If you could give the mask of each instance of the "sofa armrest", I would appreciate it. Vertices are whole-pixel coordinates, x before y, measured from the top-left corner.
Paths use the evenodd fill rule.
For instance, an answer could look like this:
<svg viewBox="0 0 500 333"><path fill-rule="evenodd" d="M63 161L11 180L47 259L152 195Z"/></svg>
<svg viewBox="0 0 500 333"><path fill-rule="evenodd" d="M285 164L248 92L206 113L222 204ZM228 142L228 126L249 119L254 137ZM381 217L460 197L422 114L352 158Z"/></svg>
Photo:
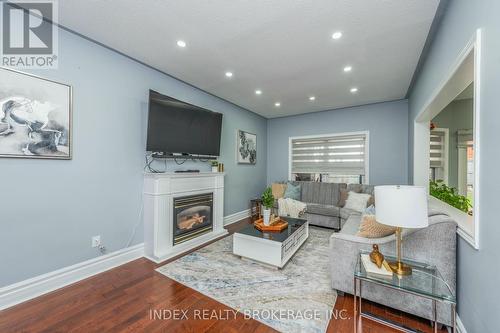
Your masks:
<svg viewBox="0 0 500 333"><path fill-rule="evenodd" d="M423 229L407 230L403 231L403 256L411 259L436 265L445 279L455 292L456 246L456 223L447 216L437 216L431 218L429 227ZM353 273L360 250L371 251L373 244L378 244L381 252L386 255L394 255L396 250L396 242L395 235L379 238L370 239L342 233L334 233L330 238L330 249L329 253L332 288L352 294L353 290Z"/></svg>

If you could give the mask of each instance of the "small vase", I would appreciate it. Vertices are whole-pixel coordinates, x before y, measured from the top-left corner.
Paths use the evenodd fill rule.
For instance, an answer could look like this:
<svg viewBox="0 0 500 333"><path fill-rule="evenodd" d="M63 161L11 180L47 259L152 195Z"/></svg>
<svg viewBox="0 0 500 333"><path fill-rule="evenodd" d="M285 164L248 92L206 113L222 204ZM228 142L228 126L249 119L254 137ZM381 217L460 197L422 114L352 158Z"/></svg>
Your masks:
<svg viewBox="0 0 500 333"><path fill-rule="evenodd" d="M271 210L269 209L264 209L263 212L263 222L265 226L269 226L270 222L270 220Z"/></svg>
<svg viewBox="0 0 500 333"><path fill-rule="evenodd" d="M218 166L212 166L212 172L218 172Z"/></svg>

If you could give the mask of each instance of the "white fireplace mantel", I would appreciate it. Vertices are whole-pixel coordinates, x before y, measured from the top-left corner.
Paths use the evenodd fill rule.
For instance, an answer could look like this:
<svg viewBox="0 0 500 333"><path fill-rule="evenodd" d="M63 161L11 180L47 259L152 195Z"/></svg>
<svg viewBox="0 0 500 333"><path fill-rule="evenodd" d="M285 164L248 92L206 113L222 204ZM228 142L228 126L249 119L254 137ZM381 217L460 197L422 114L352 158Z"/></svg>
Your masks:
<svg viewBox="0 0 500 333"><path fill-rule="evenodd" d="M152 261L159 263L222 236L228 233L223 226L224 173L206 172L199 173L145 173L144 178L144 232L145 256ZM180 244L173 246L174 223L173 218L173 198L206 193L213 193L213 230L210 232Z"/></svg>

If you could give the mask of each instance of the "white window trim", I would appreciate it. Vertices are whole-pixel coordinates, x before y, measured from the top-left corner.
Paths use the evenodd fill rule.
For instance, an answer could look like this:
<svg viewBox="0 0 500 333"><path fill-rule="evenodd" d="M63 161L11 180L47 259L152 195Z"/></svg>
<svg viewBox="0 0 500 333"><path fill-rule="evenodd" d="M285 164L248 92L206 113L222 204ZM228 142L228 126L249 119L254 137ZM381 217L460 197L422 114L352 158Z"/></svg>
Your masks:
<svg viewBox="0 0 500 333"><path fill-rule="evenodd" d="M448 185L449 169L449 165L448 161L449 155L449 129L447 128L435 128L434 130L443 132L444 134L444 138L443 142L444 146L443 152L444 150L443 161L443 180L446 185Z"/></svg>
<svg viewBox="0 0 500 333"><path fill-rule="evenodd" d="M335 137L361 135L365 136L365 179L364 184L369 184L369 176L370 172L369 165L369 131L357 131L355 132L349 132L329 134L321 134L315 135L299 136L289 137L289 142L288 163L289 167L288 168L288 180L292 182L292 141L298 139L322 138L327 137Z"/></svg>
<svg viewBox="0 0 500 333"><path fill-rule="evenodd" d="M417 115L414 124L414 168L413 175L414 184L429 187L428 177L429 163L429 135L430 133L429 122L439 111L437 105L449 104L449 94L443 93L444 89L451 88L448 84L451 79L458 71L465 59L473 52L474 56L474 119L473 128L474 154L474 210L472 219L468 214L457 209L439 200L430 199L430 205L447 213L458 223L457 233L470 245L476 250L480 250L480 171L480 120L481 110L480 106L481 96L481 29L477 29L475 34L459 55L443 81L434 91L428 101Z"/></svg>

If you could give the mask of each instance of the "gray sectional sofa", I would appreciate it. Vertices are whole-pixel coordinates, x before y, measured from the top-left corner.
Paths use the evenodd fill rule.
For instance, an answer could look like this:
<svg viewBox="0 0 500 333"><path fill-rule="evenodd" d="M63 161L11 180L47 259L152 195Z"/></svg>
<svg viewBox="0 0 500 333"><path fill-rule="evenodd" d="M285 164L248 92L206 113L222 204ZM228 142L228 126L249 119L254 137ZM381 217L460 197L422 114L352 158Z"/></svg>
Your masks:
<svg viewBox="0 0 500 333"><path fill-rule="evenodd" d="M341 195L341 191L352 191L360 193L368 193L373 195L374 186L368 185L353 184L337 183L328 183L299 181L293 181L294 185L301 184L301 196L300 200L307 205L304 217L308 220L311 225L331 228L336 230L340 230L351 214L356 212L342 207L343 205Z"/></svg>
<svg viewBox="0 0 500 333"><path fill-rule="evenodd" d="M357 236L362 217L361 213L344 208L341 196L342 191L350 191L374 194L374 187L369 185L308 182L291 182L301 185L301 201L307 204L305 215L311 225L333 228L339 231L331 234L329 257L332 288L338 291L353 294L353 274L358 255L360 250L371 250L373 244L378 244L381 251L385 254L393 255L396 249L395 235L379 238L365 238ZM403 234L403 253L405 257L435 265L451 288L454 293L456 288L456 222L444 214L434 211L429 211L429 227L423 229L405 230ZM432 307L430 302L421 298L389 289L363 284L363 298L409 313L432 320ZM450 306L438 304L438 322L449 326L451 322Z"/></svg>

